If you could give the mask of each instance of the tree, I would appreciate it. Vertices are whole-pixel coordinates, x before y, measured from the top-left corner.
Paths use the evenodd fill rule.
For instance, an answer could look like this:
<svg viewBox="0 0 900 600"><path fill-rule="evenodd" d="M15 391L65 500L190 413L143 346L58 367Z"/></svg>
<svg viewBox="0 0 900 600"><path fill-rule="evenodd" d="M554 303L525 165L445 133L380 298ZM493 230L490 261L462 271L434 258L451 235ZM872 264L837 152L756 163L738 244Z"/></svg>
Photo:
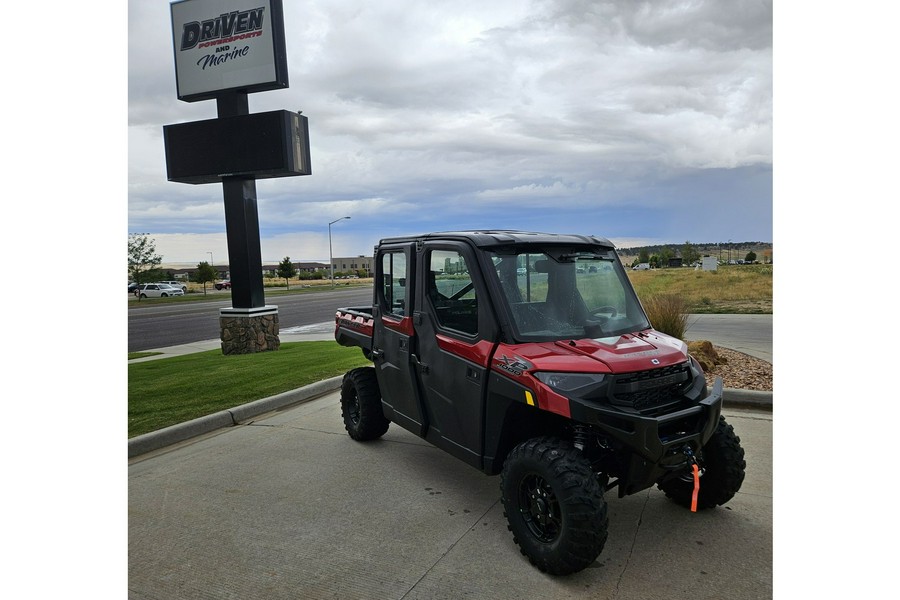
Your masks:
<svg viewBox="0 0 900 600"><path fill-rule="evenodd" d="M674 257L674 251L668 247L663 247L659 253L659 266L662 268L668 267L670 258Z"/></svg>
<svg viewBox="0 0 900 600"><path fill-rule="evenodd" d="M757 256L755 252L751 251L749 252L748 252L745 258L745 262L748 263L753 263L757 260Z"/></svg>
<svg viewBox="0 0 900 600"><path fill-rule="evenodd" d="M205 295L206 293L206 283L214 281L217 276L217 271L208 262L204 261L197 264L197 271L195 275L195 281L203 284L203 289Z"/></svg>
<svg viewBox="0 0 900 600"><path fill-rule="evenodd" d="M286 256L279 265L277 271L278 276L285 279L287 288L289 290L289 279L295 277L297 273L297 270L291 262L290 257Z"/></svg>
<svg viewBox="0 0 900 600"><path fill-rule="evenodd" d="M689 266L696 262L700 261L700 255L696 248L687 240L682 248L682 255L683 263Z"/></svg>
<svg viewBox="0 0 900 600"><path fill-rule="evenodd" d="M128 271L131 278L134 282L140 284L142 275L157 268L162 261L162 257L156 253L155 245L155 241L146 234L138 233L129 234L128 245Z"/></svg>
<svg viewBox="0 0 900 600"><path fill-rule="evenodd" d="M647 249L641 249L639 253L639 257L638 262L641 263L649 263L650 261L650 257L649 253Z"/></svg>

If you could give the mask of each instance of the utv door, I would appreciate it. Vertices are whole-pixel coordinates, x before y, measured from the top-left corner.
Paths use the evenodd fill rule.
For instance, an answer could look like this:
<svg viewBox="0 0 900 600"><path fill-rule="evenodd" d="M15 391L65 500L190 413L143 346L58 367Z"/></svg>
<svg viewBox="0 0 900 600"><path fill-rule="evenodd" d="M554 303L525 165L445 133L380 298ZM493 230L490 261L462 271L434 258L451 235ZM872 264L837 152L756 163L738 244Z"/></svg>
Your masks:
<svg viewBox="0 0 900 600"><path fill-rule="evenodd" d="M374 326L373 357L380 389L385 416L420 437L424 435L424 420L410 357L411 346L415 343L411 310L413 299L413 246L408 244L382 248L379 252L376 267L376 303L373 308Z"/></svg>
<svg viewBox="0 0 900 600"><path fill-rule="evenodd" d="M487 293L474 256L466 244L446 242L427 242L417 255L417 275L418 281L414 319L417 348L411 359L416 366L422 396L427 409L429 421L426 439L479 469L483 450L486 377L495 337Z"/></svg>

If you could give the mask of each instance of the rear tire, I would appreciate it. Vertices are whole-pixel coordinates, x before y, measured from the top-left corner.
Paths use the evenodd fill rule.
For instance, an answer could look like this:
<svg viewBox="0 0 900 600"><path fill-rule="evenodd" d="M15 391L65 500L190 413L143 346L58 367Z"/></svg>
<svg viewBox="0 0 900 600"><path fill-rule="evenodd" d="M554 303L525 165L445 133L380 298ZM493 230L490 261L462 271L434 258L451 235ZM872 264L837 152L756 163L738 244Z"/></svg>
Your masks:
<svg viewBox="0 0 900 600"><path fill-rule="evenodd" d="M714 433L701 450L697 457L701 467L705 470L701 478L697 504L698 510L714 508L730 501L739 490L744 479L746 463L744 459L744 451L740 444L740 438L735 434L732 426L726 423L724 417L720 417L719 423ZM669 498L678 504L689 508L692 502L693 480L689 474L685 474L682 478L671 479L657 485Z"/></svg>
<svg viewBox="0 0 900 600"><path fill-rule="evenodd" d="M379 438L389 429L390 421L384 416L381 400L381 396L374 368L370 367L361 367L350 371L344 375L341 390L341 399L342 415L346 430L351 437L358 441L365 441Z"/></svg>
<svg viewBox="0 0 900 600"><path fill-rule="evenodd" d="M542 571L555 575L566 575L580 571L594 562L602 551L608 535L608 512L602 489L586 458L567 442L554 438L545 437L531 439L515 447L506 458L501 477L501 493L509 530L513 533L514 541L530 562Z"/></svg>

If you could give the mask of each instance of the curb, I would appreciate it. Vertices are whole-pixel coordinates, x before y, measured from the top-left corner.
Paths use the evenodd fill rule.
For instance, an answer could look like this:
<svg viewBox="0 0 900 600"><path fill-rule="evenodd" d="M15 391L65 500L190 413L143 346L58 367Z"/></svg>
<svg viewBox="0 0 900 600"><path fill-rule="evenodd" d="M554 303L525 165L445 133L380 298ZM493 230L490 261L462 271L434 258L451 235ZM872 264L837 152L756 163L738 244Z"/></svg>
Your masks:
<svg viewBox="0 0 900 600"><path fill-rule="evenodd" d="M128 459L220 429L237 425L263 414L308 401L339 389L344 376L337 376L280 394L252 402L132 438L128 440ZM772 392L725 388L723 392L723 405L728 408L752 408L772 411Z"/></svg>
<svg viewBox="0 0 900 600"><path fill-rule="evenodd" d="M772 411L773 403L773 392L769 391L760 391L729 388L723 389L723 406L727 408L749 408Z"/></svg>
<svg viewBox="0 0 900 600"><path fill-rule="evenodd" d="M344 376L337 376L296 389L205 416L132 438L128 440L128 459L223 428L238 425L260 415L296 404L303 403L339 389Z"/></svg>

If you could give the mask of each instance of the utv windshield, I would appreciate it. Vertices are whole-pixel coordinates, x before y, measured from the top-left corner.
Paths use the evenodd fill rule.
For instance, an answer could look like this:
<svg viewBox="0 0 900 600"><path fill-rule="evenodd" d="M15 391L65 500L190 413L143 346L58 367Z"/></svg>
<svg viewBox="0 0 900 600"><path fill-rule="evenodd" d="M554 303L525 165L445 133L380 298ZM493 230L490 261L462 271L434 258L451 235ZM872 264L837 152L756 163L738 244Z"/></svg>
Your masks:
<svg viewBox="0 0 900 600"><path fill-rule="evenodd" d="M644 330L651 326L613 249L531 248L520 247L504 251L495 251L490 253L497 277L517 333L516 337L524 341L547 341L551 340L608 337Z"/></svg>

